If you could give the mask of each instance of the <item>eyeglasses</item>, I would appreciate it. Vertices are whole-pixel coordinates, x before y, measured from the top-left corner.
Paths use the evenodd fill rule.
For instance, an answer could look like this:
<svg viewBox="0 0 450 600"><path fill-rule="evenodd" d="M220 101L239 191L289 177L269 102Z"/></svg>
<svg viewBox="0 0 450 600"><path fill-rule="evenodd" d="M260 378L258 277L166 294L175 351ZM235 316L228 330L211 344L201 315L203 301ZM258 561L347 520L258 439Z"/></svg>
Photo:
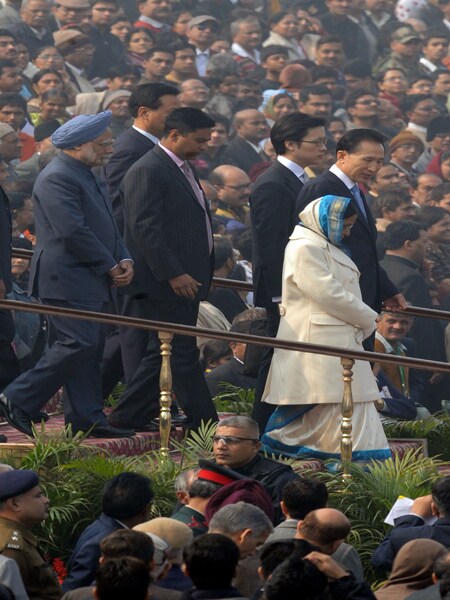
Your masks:
<svg viewBox="0 0 450 600"><path fill-rule="evenodd" d="M55 60L59 61L63 60L63 57L60 55L55 55L43 54L36 57L38 58L46 60Z"/></svg>
<svg viewBox="0 0 450 600"><path fill-rule="evenodd" d="M214 24L202 23L196 26L200 31L209 30L212 32L217 33L219 32L219 30L218 26Z"/></svg>
<svg viewBox="0 0 450 600"><path fill-rule="evenodd" d="M255 438L246 438L234 436L224 436L217 435L213 436L213 443L217 444L221 442L226 445L237 445L244 441L258 442L259 440Z"/></svg>
<svg viewBox="0 0 450 600"><path fill-rule="evenodd" d="M98 11L96 12L111 13L116 12L116 9L111 7L93 7L93 10Z"/></svg>
<svg viewBox="0 0 450 600"><path fill-rule="evenodd" d="M383 81L406 81L406 77L402 75L398 76L385 77Z"/></svg>
<svg viewBox="0 0 450 600"><path fill-rule="evenodd" d="M321 138L316 140L303 140L305 139L300 140L300 143L308 143L313 144L317 146L326 145L328 140L326 137L325 138Z"/></svg>
<svg viewBox="0 0 450 600"><path fill-rule="evenodd" d="M94 53L95 51L95 47L90 45L86 46L83 46L73 49L73 52L76 53L86 53L84 54Z"/></svg>
<svg viewBox="0 0 450 600"><path fill-rule="evenodd" d="M352 229L354 225L352 224L348 224L350 225L344 225L343 228L343 232L350 232Z"/></svg>
<svg viewBox="0 0 450 600"><path fill-rule="evenodd" d="M365 100L357 101L356 104L367 105L372 105L370 104L379 105L379 101L375 99L369 99Z"/></svg>
<svg viewBox="0 0 450 600"><path fill-rule="evenodd" d="M220 187L227 187L233 189L237 191L243 191L251 187L251 183L247 183L249 184L246 184L235 186L224 184Z"/></svg>
<svg viewBox="0 0 450 600"><path fill-rule="evenodd" d="M414 110L416 111L423 112L439 112L439 110L437 106L433 105L429 105L421 108L416 107Z"/></svg>

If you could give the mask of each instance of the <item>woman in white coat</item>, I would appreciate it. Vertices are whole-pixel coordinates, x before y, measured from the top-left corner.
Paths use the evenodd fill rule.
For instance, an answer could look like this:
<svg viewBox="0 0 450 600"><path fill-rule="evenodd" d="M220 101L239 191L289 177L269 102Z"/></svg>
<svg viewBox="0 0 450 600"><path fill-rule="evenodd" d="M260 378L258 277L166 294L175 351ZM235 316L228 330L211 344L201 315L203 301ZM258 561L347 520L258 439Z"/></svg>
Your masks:
<svg viewBox="0 0 450 600"><path fill-rule="evenodd" d="M283 272L282 301L280 307L281 319L277 338L326 345L363 351L362 341L375 331L377 314L362 301L359 283L359 272L342 240L348 236L357 216L349 197L326 196L310 203L300 215L301 222L295 229L286 248ZM340 458L341 403L343 394L342 368L338 357L275 349L263 399L267 403L278 405L269 422L262 440L265 451L295 457ZM380 396L369 362L356 360L353 370L353 460L385 459L391 456L386 438L374 403Z"/></svg>

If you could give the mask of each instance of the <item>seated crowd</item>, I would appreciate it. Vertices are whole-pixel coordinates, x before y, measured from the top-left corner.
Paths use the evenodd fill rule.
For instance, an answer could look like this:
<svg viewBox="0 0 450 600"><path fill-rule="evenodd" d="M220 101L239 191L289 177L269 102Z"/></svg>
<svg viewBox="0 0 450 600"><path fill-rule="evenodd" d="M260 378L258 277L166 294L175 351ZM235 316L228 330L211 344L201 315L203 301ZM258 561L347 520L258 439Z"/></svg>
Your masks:
<svg viewBox="0 0 450 600"><path fill-rule="evenodd" d="M175 484L178 500L170 517L149 517L153 496L151 479L142 474L124 472L107 481L102 494L102 514L82 532L67 563L67 574L61 585L52 568L44 561L32 529L48 517L49 503L34 471L16 470L6 465L0 465L0 593L2 598L56 600L118 599L130 595L133 599L208 600L231 598L273 600L290 598L347 600L447 598L450 587L450 558L448 528L450 477L438 478L432 487L430 495L415 499L409 514L396 518L391 532L374 552L371 562L379 575L391 575L374 594L366 582L360 556L354 547L346 542L353 526L344 513L328 506L328 490L320 479L300 477L286 466L277 488L268 488L265 482L280 470L276 463L258 454L259 443L257 439L224 459L222 439L233 439L232 433L251 435L257 424L248 417L232 417L218 427L214 440L213 460L200 460L198 466L179 475ZM432 525L427 524L432 515L436 518Z"/></svg>

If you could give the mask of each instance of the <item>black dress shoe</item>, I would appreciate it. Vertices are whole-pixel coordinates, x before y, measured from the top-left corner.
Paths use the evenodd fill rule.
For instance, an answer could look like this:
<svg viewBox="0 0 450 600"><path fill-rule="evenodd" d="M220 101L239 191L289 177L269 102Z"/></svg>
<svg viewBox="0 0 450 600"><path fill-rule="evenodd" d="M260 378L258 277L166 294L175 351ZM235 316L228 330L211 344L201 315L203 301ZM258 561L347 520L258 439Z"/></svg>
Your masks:
<svg viewBox="0 0 450 600"><path fill-rule="evenodd" d="M24 411L18 407L14 406L7 398L4 394L0 394L0 415L4 417L11 426L28 436L33 437L33 433L31 425L31 421L29 415Z"/></svg>
<svg viewBox="0 0 450 600"><path fill-rule="evenodd" d="M135 431L131 429L127 429L119 428L111 426L95 426L89 434L88 437L103 438L118 438L131 437L136 435Z"/></svg>
<svg viewBox="0 0 450 600"><path fill-rule="evenodd" d="M40 411L34 415L30 416L31 421L34 423L40 424L42 421L47 422L50 418L48 414L44 412Z"/></svg>

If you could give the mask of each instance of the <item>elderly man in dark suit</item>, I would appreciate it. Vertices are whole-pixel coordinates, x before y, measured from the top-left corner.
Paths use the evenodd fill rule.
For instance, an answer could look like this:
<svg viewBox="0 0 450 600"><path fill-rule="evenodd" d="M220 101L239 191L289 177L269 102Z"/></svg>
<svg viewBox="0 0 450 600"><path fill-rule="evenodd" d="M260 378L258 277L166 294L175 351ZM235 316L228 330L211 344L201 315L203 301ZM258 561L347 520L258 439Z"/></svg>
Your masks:
<svg viewBox="0 0 450 600"><path fill-rule="evenodd" d="M406 303L403 295L399 293L378 262L376 248L376 227L363 193L358 184L367 184L382 166L385 156L384 137L374 129L353 129L344 134L337 143L336 152L336 162L328 171L307 183L302 189L298 197L296 211L298 215L311 201L329 194L351 198L356 206L358 218L345 242L351 252L351 256L361 273L360 282L363 301L379 313L382 307L395 310L406 308Z"/></svg>
<svg viewBox="0 0 450 600"><path fill-rule="evenodd" d="M298 213L295 209L297 197L308 177L304 170L306 166L313 165L322 159L326 151L325 121L299 113L294 113L280 118L273 126L270 136L277 158L274 164L257 179L250 197L251 219L253 238L253 259L254 305L266 308L267 314L266 334L271 337L276 336L280 318L278 311L278 305L281 299L282 272L285 248L294 227L298 222ZM268 349L261 363L252 417L257 421L263 431L268 418L273 411L273 406L260 402L274 349Z"/></svg>
<svg viewBox="0 0 450 600"><path fill-rule="evenodd" d="M112 202L113 212L119 231L123 235L124 228L123 199L120 189L120 185L129 168L158 143L162 135L165 118L173 109L180 106L179 90L174 86L163 83L151 83L138 86L132 93L128 101L129 111L133 118L133 125L126 131L118 137L114 144L114 151L104 168L102 174L106 181ZM126 327L119 327L119 336L115 334L108 337L105 349L105 355L102 367L104 375L108 375L108 370L114 370L114 356L120 353L118 337L120 338L121 358L126 381L130 380L134 374L144 353L148 338L148 332L142 329ZM119 309L122 314L129 316L137 316L138 312L135 298L128 295L124 297L119 295Z"/></svg>
<svg viewBox="0 0 450 600"><path fill-rule="evenodd" d="M136 277L128 292L140 298L140 317L157 320L196 326L199 302L208 296L214 265L213 241L209 206L198 181L188 162L204 151L215 122L199 109L186 107L173 110L166 119L163 138L156 148L145 155L130 168L123 183L125 225L125 239L135 262ZM159 413L159 375L161 359L158 338L151 332L145 355L133 378L110 415L109 422L116 426L135 426L139 429L147 426ZM216 420L217 416L200 365L195 338L175 335L172 344L172 365L174 390L179 404L186 414L188 427L197 428L202 420Z"/></svg>
<svg viewBox="0 0 450 600"><path fill-rule="evenodd" d="M92 171L93 167L105 164L112 150L112 136L109 127L112 112L106 111L93 116L80 115L59 128L52 136L53 145L62 150L39 175L34 188L33 199L36 223L37 245L31 265L30 292L47 304L99 312L105 310L113 297L111 288L129 285L133 275L132 261L118 233L111 211L106 189ZM100 363L103 347L102 327L100 323L52 316L50 320L54 341L32 370L25 373L8 386L0 396L0 412L10 424L31 436L30 415L35 414L61 386L65 385L68 398L64 406L66 423L72 426L73 431L89 431L95 437L118 437L134 435L132 430L117 430L107 425L100 389Z"/></svg>

